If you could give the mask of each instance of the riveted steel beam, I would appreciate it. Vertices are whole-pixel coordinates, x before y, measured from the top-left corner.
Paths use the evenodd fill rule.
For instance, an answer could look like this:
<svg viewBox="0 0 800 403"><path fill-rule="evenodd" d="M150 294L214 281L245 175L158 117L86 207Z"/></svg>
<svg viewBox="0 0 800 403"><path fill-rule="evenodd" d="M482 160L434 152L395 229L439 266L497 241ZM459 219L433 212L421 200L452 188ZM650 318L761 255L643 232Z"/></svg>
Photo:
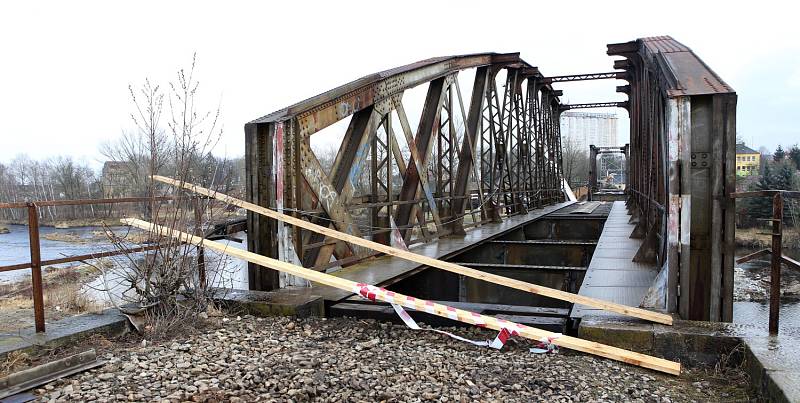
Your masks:
<svg viewBox="0 0 800 403"><path fill-rule="evenodd" d="M590 80L613 79L627 79L627 72L623 71L619 71L617 72L591 73L585 74L566 75L546 77L540 79L540 83L547 84L561 82L586 81Z"/></svg>

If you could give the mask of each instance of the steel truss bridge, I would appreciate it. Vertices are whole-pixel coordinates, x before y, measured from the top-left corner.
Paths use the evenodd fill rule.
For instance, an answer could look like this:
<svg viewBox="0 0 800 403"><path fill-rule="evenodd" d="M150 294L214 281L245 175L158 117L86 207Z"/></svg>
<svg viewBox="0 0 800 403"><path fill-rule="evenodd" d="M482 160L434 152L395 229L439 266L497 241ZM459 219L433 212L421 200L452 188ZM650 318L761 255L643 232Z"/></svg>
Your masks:
<svg viewBox="0 0 800 403"><path fill-rule="evenodd" d="M607 54L616 58L613 72L548 76L515 53L487 53L433 58L369 75L245 124L248 201L359 237L393 245L435 243L439 238L464 236L465 231L565 201L562 182L560 114L569 109L603 107L625 108L630 116L631 136L628 158L627 206L637 227L632 236L644 240L636 259L663 267L667 274L665 308L686 318L729 321L732 317L733 253L733 204L729 196L734 188L736 94L688 48L669 37L655 37L608 45ZM351 265L375 256L375 252L252 214L248 216L248 250L319 270ZM627 101L564 105L554 83L613 78L629 82L616 90L629 96ZM312 141L336 130L342 120L349 120L335 156L327 162L312 146ZM282 286L277 272L250 266L249 279L251 289L270 290ZM405 96L416 88L425 89L424 97ZM468 76L472 85L461 83L459 76Z"/></svg>

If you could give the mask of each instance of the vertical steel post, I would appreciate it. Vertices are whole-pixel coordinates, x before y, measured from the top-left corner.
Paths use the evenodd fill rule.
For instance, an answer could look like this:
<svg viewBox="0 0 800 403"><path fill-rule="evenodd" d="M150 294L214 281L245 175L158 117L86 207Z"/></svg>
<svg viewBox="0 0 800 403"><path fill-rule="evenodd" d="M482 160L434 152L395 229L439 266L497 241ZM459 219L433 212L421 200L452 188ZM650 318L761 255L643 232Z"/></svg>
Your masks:
<svg viewBox="0 0 800 403"><path fill-rule="evenodd" d="M781 192L777 192L773 198L772 240L771 267L770 301L769 318L769 330L770 334L777 334L779 330L780 292L782 245L783 196Z"/></svg>
<svg viewBox="0 0 800 403"><path fill-rule="evenodd" d="M43 290L39 233L38 212L37 206L33 203L28 203L27 206L28 211L29 239L31 262L32 292L33 296L35 323L35 329L37 333L41 332L45 332L45 320L44 313Z"/></svg>
<svg viewBox="0 0 800 403"><path fill-rule="evenodd" d="M204 253L204 248L201 246L197 246L197 255L198 277L201 290L205 290L207 285L206 282L206 277ZM193 204L195 223L195 235L199 237L203 238L202 217L202 212L200 206L200 199L197 197L193 197Z"/></svg>

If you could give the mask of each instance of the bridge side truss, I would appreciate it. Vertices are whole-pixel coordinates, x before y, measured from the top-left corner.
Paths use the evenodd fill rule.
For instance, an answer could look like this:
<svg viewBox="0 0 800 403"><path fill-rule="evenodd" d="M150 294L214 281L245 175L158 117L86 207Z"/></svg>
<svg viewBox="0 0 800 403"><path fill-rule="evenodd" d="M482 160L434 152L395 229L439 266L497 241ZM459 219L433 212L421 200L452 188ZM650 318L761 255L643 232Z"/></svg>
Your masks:
<svg viewBox="0 0 800 403"><path fill-rule="evenodd" d="M563 201L558 92L542 82L543 75L514 54L483 54L432 59L368 76L246 124L247 201L275 209L342 232L388 244L410 245L450 235L463 235L466 229ZM357 246L252 214L248 218L248 250L321 271L357 262L375 254ZM346 118L350 121L332 164L324 164L311 146L312 136L325 136L322 130ZM428 86L415 132L411 129L405 93L413 87ZM281 286L276 272L252 267L249 271L250 288L268 290ZM467 70L475 71L472 90L467 100L459 86L458 73Z"/></svg>

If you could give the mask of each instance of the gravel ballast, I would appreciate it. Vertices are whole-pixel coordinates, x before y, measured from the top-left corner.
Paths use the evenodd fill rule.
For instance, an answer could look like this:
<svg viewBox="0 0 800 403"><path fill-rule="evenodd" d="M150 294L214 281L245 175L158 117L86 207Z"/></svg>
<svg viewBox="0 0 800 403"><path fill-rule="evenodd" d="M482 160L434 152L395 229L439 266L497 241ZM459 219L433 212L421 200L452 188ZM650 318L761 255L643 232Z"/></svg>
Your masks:
<svg viewBox="0 0 800 403"><path fill-rule="evenodd" d="M212 319L206 328L183 338L157 343L140 342L110 349L100 355L108 363L103 367L54 382L35 391L43 401L329 401L334 402L419 401L466 402L479 401L518 402L541 401L625 401L663 402L684 401L748 401L746 381L721 381L705 372L693 372L677 377L561 349L558 353L534 354L527 351L531 346L526 340L514 340L501 351L478 347L427 331L413 331L400 325L357 319L308 319L233 317ZM495 333L475 328L449 329L472 339L492 339Z"/></svg>

